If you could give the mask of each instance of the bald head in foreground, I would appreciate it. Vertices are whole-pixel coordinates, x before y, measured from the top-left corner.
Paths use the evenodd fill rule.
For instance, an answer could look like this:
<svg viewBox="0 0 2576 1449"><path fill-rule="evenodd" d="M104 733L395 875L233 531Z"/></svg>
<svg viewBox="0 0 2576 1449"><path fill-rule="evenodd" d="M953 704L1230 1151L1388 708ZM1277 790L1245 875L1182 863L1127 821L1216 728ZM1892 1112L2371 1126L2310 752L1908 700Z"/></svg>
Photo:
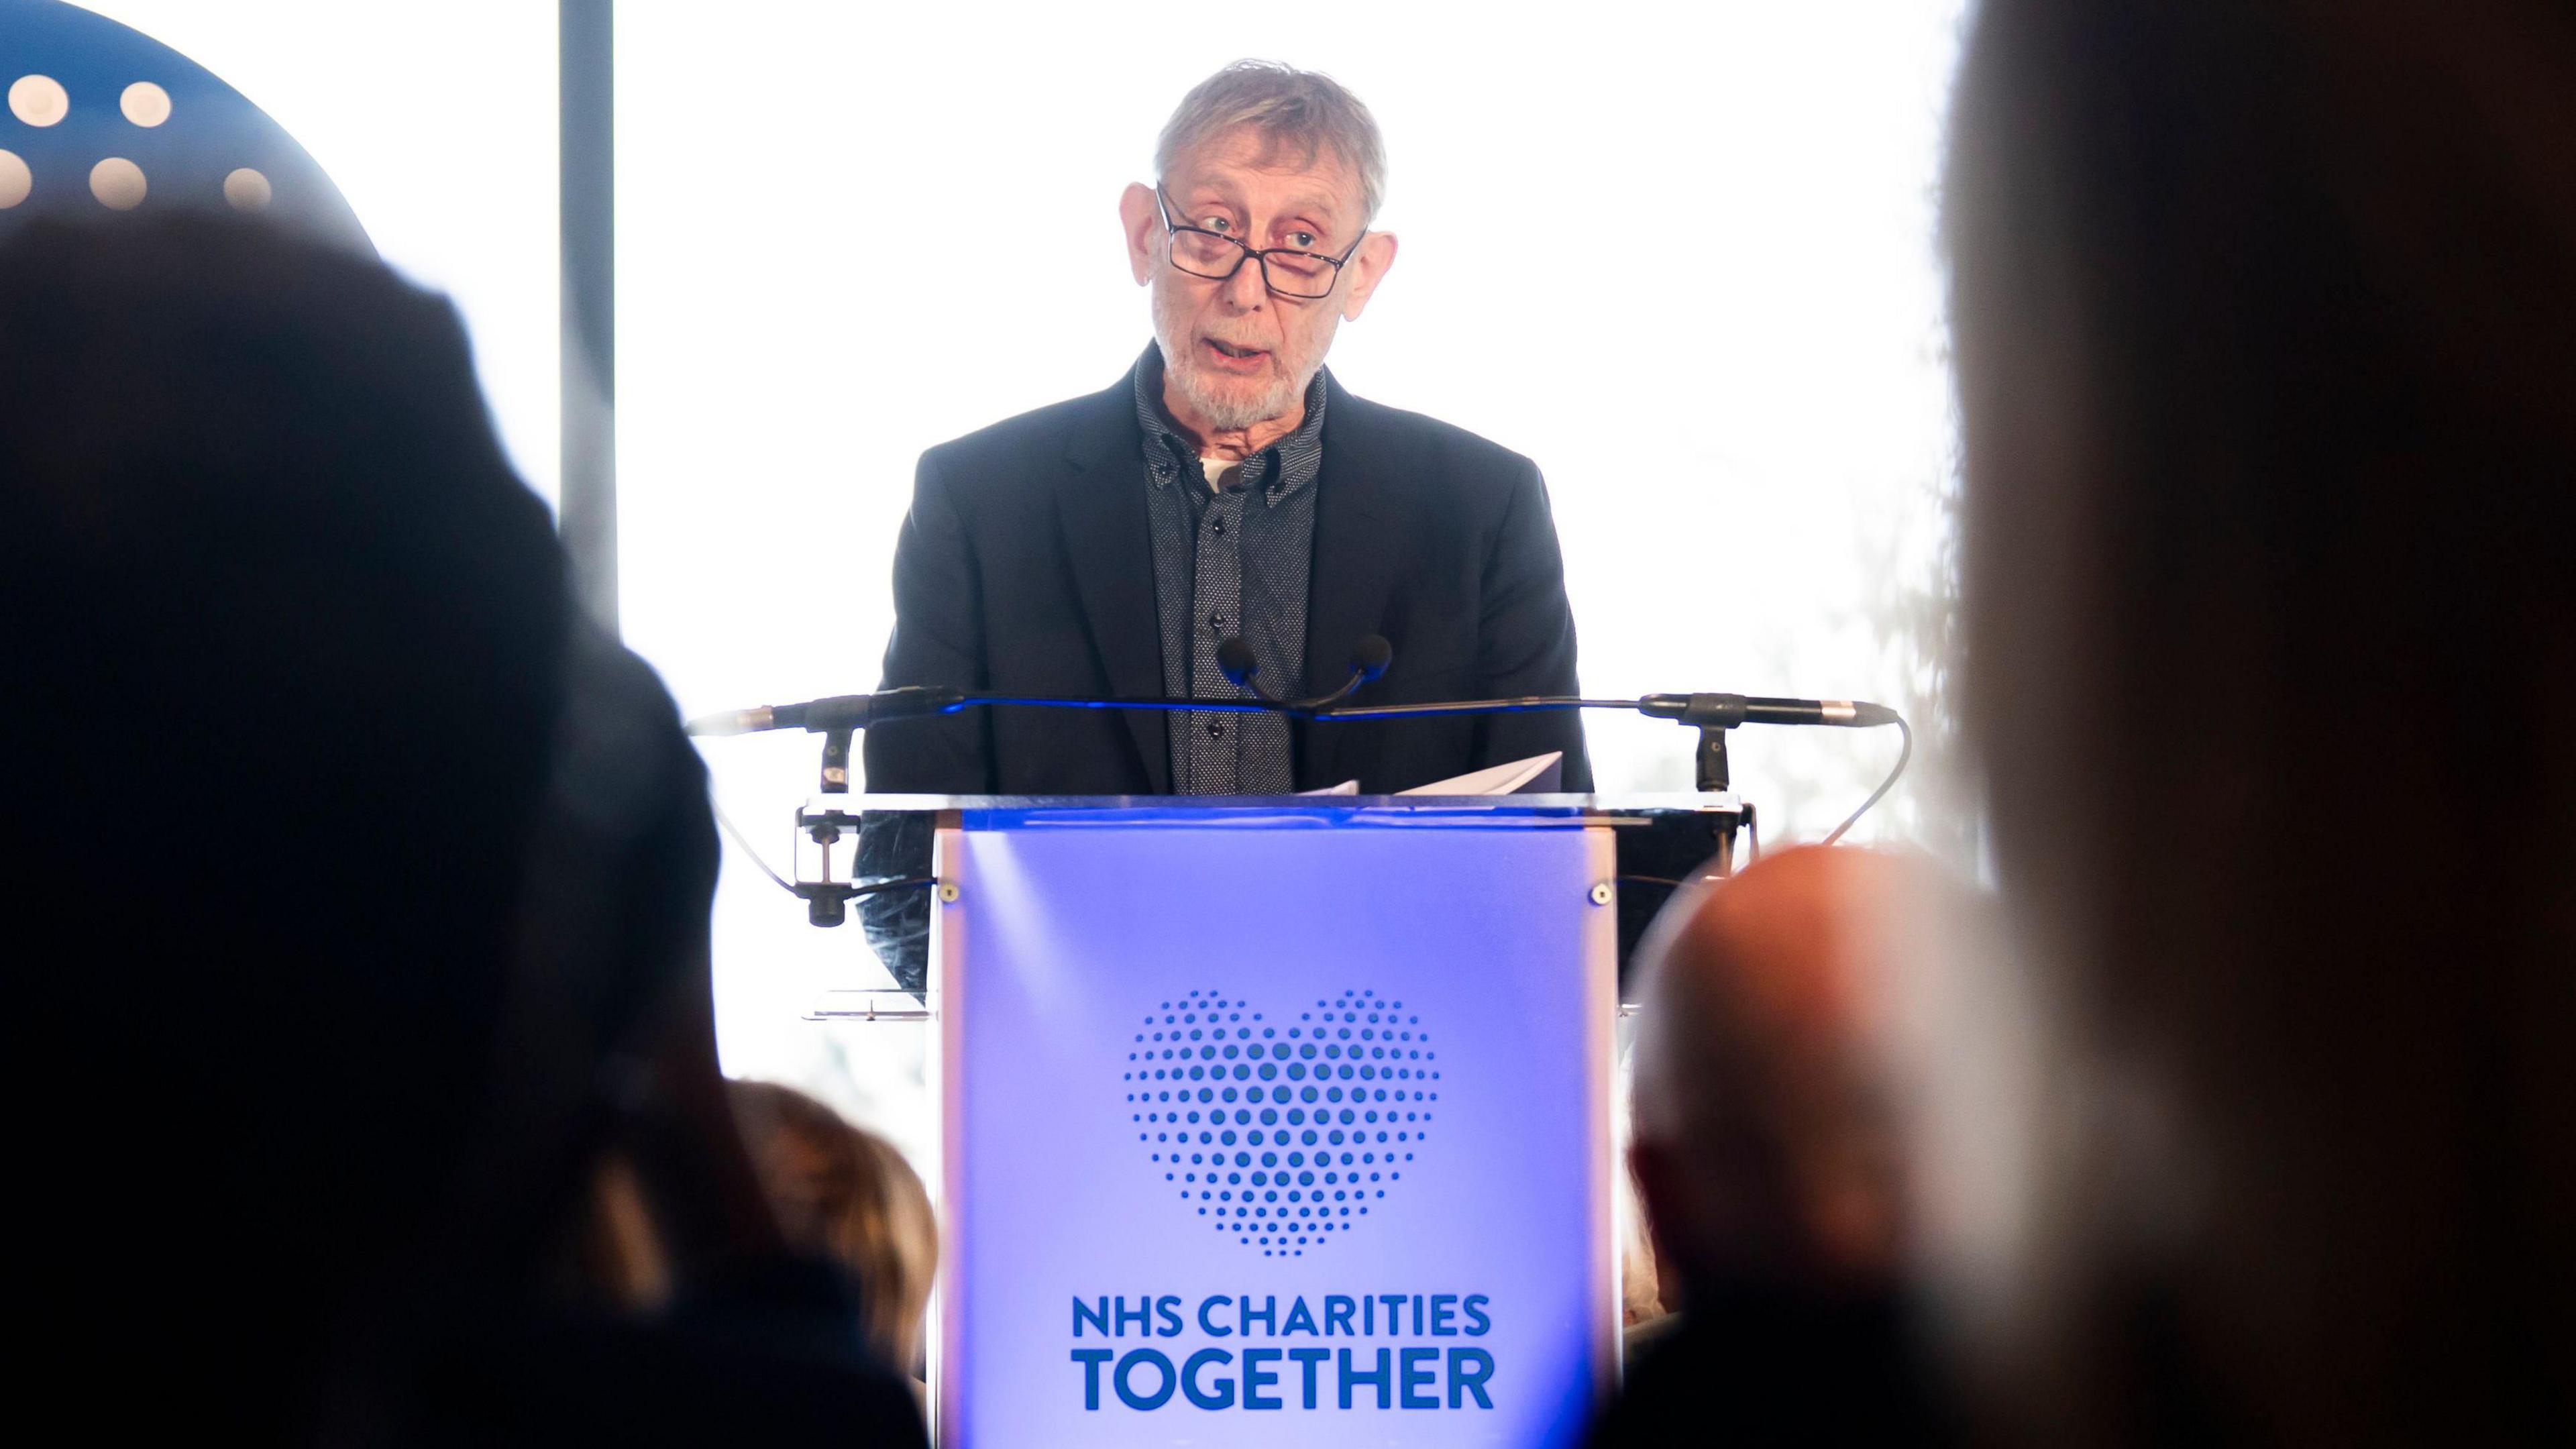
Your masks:
<svg viewBox="0 0 2576 1449"><path fill-rule="evenodd" d="M1733 878L1676 896L1642 942L1631 1161L1668 1300L1679 1297L1682 1324L1632 1366L1626 1396L1603 1423L1597 1444L1668 1442L1684 1426L1751 1439L1865 1436L1937 1441L1947 1437L1913 1342L1903 1265L1910 1213L1899 1110L1904 1094L1889 1046L1898 972L1925 916L1958 892L1927 863L1850 848L1806 848L1770 856Z"/></svg>

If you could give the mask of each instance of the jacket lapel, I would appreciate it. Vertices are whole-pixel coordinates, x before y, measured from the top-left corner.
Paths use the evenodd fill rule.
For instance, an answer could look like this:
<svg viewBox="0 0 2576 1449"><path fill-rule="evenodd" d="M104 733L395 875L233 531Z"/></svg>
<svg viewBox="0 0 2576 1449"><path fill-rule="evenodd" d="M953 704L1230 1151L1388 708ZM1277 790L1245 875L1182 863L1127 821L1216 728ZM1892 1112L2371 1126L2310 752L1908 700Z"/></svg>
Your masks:
<svg viewBox="0 0 2576 1449"><path fill-rule="evenodd" d="M1067 558L1079 592L1091 641L1112 695L1157 698L1163 695L1159 620L1156 611L1150 523L1142 473L1141 436L1134 419L1131 381L1125 379L1099 396L1099 406L1087 408L1067 440L1064 472L1058 480L1057 509ZM1168 793L1171 787L1164 714L1125 710L1124 715L1153 793Z"/></svg>
<svg viewBox="0 0 2576 1449"><path fill-rule="evenodd" d="M1367 405L1353 398L1328 373L1323 462L1317 484L1305 667L1307 691L1319 695L1337 689L1347 679L1355 646L1366 634L1386 632L1384 615L1398 564L1390 482L1372 466L1382 451L1373 446ZM1363 773L1365 751L1352 748L1349 725L1301 725L1300 788L1323 788Z"/></svg>

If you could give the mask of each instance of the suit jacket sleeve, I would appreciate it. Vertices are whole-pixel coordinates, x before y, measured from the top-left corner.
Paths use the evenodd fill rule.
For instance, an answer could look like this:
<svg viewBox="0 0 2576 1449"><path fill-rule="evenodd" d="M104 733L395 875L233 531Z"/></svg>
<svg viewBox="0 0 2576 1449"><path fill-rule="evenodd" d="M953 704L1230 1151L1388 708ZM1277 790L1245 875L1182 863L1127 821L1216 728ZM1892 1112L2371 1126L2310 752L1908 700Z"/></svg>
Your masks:
<svg viewBox="0 0 2576 1449"><path fill-rule="evenodd" d="M917 469L915 492L898 540L893 568L895 623L885 654L880 690L912 685L943 685L973 690L987 687L979 570L967 532L934 451L924 455ZM952 715L896 721L867 730L864 737L865 788L873 792L989 793L993 788L987 711L969 710Z"/></svg>
<svg viewBox="0 0 2576 1449"><path fill-rule="evenodd" d="M1578 694L1576 634L1563 579L1561 555L1543 478L1533 463L1514 482L1481 590L1484 611L1478 632L1477 674L1484 693L1493 697ZM1501 764L1554 750L1563 750L1562 789L1586 793L1594 787L1579 711L1497 714L1482 721L1475 756L1480 767Z"/></svg>

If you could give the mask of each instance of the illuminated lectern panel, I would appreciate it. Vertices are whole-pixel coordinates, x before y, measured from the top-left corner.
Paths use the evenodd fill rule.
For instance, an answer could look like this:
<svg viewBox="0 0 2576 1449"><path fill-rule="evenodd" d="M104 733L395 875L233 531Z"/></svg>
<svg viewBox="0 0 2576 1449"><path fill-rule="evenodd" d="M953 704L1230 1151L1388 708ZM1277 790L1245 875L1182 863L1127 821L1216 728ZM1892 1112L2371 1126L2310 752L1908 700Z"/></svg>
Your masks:
<svg viewBox="0 0 2576 1449"><path fill-rule="evenodd" d="M1557 1445L1574 1443L1611 1380L1618 1316L1610 1214L1610 1094L1615 942L1611 830L1580 812L1288 805L956 813L939 833L931 947L938 1014L947 1236L937 1335L938 1433L943 1445Z"/></svg>

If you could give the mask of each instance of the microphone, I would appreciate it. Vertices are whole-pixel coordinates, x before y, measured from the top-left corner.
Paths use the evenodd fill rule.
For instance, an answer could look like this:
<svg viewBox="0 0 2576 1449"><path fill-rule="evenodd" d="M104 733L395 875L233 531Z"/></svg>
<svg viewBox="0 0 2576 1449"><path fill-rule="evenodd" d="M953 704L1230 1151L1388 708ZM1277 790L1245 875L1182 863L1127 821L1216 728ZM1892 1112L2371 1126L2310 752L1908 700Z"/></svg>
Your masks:
<svg viewBox="0 0 2576 1449"><path fill-rule="evenodd" d="M850 733L891 720L954 713L971 705L1178 712L1272 713L1317 724L1537 711L1624 710L1696 727L1701 733L1697 776L1701 790L1727 789L1725 733L1743 724L1861 728L1895 725L1904 739L1896 763L1882 783L1823 843L1832 844L1893 787L1912 758L1912 728L1897 710L1873 702L1748 696L1728 693L1652 694L1630 699L1536 696L1343 707L1339 704L1359 687L1382 676L1392 661L1392 645L1374 633L1355 644L1349 680L1329 695L1282 702L1251 683L1260 665L1252 647L1238 636L1221 639L1216 654L1219 670L1234 686L1251 689L1254 699L1207 699L1023 696L942 686L917 686L704 716L686 723L689 736L725 736L794 727L826 735L822 789L827 793L846 793Z"/></svg>
<svg viewBox="0 0 2576 1449"><path fill-rule="evenodd" d="M1228 682L1240 688L1250 688L1267 699L1266 693L1250 683L1259 666L1256 654L1245 640L1237 636L1229 636L1218 641L1215 658L1219 671Z"/></svg>
<svg viewBox="0 0 2576 1449"><path fill-rule="evenodd" d="M1897 723L1897 712L1885 706L1864 701L1750 697L1736 693L1648 694L1636 702L1637 711L1651 717L1674 720L1689 726L1729 728L1744 724L1865 728Z"/></svg>
<svg viewBox="0 0 2576 1449"><path fill-rule="evenodd" d="M729 736L780 729L801 729L811 732L862 729L886 720L956 712L968 701L964 690L939 686L908 686L884 692L827 697L795 704L717 713L688 721L684 731L691 736Z"/></svg>
<svg viewBox="0 0 2576 1449"><path fill-rule="evenodd" d="M1745 724L1866 728L1903 723L1897 710L1873 702L1748 696L1728 693L1652 694L1631 700L1543 696L1352 707L1334 707L1361 685L1381 677L1391 662L1393 649L1383 637L1370 634L1354 647L1350 678L1333 694L1282 702L1252 683L1260 665L1250 645L1237 636L1219 641L1218 669L1232 684L1253 689L1256 700L1111 698L1018 696L938 686L915 686L702 716L685 724L692 736L726 736L780 729L819 732L862 729L892 720L954 713L968 706L1016 706L1180 712L1277 712L1325 723L1422 716L1593 709L1629 710L1695 727L1729 729Z"/></svg>
<svg viewBox="0 0 2576 1449"><path fill-rule="evenodd" d="M1252 681L1258 670L1258 659L1247 641L1233 635L1219 641L1215 661L1222 675L1234 686L1251 689L1257 697L1298 713L1325 709L1339 703L1364 684L1382 677L1392 661L1392 646L1381 636L1374 634L1363 637L1354 647L1348 680L1331 693L1294 701L1280 701Z"/></svg>

